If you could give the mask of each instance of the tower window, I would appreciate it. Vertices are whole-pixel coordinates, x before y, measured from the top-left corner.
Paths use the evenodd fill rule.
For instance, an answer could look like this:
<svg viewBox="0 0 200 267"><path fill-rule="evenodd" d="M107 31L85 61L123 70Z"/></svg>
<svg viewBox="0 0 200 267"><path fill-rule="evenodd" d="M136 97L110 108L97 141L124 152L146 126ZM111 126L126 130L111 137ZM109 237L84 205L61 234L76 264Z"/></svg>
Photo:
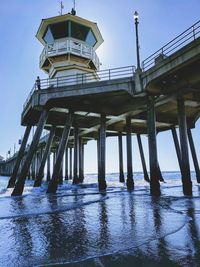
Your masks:
<svg viewBox="0 0 200 267"><path fill-rule="evenodd" d="M50 28L49 26L43 38L46 43L50 44L54 42L54 39Z"/></svg>
<svg viewBox="0 0 200 267"><path fill-rule="evenodd" d="M89 28L79 24L72 22L71 23L71 37L84 41L85 41L87 34L89 30Z"/></svg>
<svg viewBox="0 0 200 267"><path fill-rule="evenodd" d="M56 23L54 24L50 24L47 29L43 37L44 41L48 44L50 44L54 42L55 40L68 37L72 37L79 40L86 42L88 45L93 46L95 45L97 41L95 37L95 36L90 28L80 24L76 23L72 21L65 21L63 22Z"/></svg>
<svg viewBox="0 0 200 267"><path fill-rule="evenodd" d="M51 31L53 35L54 39L58 39L67 37L68 35L68 23L66 22L60 22L62 23L58 23L50 25Z"/></svg>
<svg viewBox="0 0 200 267"><path fill-rule="evenodd" d="M89 31L86 38L86 43L90 45L90 46L94 46L95 45L97 41L92 31L93 30L89 30Z"/></svg>
<svg viewBox="0 0 200 267"><path fill-rule="evenodd" d="M63 23L58 23L49 25L46 32L43 37L44 41L49 44L54 42L54 40L62 38L68 37L68 22L61 22Z"/></svg>
<svg viewBox="0 0 200 267"><path fill-rule="evenodd" d="M96 39L91 29L90 28L74 22L71 22L71 37L81 40L85 42L91 46L94 46L96 42Z"/></svg>

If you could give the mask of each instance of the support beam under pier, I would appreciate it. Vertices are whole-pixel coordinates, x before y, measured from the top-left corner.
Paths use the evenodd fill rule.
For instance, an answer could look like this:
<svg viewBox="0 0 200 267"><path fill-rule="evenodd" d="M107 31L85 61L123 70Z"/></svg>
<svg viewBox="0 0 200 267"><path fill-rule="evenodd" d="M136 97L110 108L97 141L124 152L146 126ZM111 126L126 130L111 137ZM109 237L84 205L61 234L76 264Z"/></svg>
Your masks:
<svg viewBox="0 0 200 267"><path fill-rule="evenodd" d="M194 167L195 169L197 182L200 183L200 171L198 162L195 148L193 139L191 129L188 129L187 131L189 144L190 146L190 148L193 160Z"/></svg>
<svg viewBox="0 0 200 267"><path fill-rule="evenodd" d="M15 185L16 180L18 171L20 166L21 161L23 157L26 146L30 132L32 126L27 126L25 131L21 146L20 145L20 149L18 153L15 165L11 176L9 180L7 188L13 188Z"/></svg>
<svg viewBox="0 0 200 267"><path fill-rule="evenodd" d="M175 127L174 126L171 130L174 142L176 152L178 161L181 174L182 176L182 171L181 158L181 154L180 147L177 134Z"/></svg>
<svg viewBox="0 0 200 267"><path fill-rule="evenodd" d="M106 190L107 186L105 176L105 165L106 147L106 116L102 114L101 113L100 123L99 140L99 154L98 179L99 189L100 191L105 190Z"/></svg>
<svg viewBox="0 0 200 267"><path fill-rule="evenodd" d="M78 156L79 142L78 132L79 134L79 130L76 126L74 129L74 159L73 174L73 184L77 184L79 183L78 170L78 158L79 160Z"/></svg>
<svg viewBox="0 0 200 267"><path fill-rule="evenodd" d="M39 148L41 149L37 151L36 154L36 178L38 174L39 173L39 169L41 164L42 156L42 148Z"/></svg>
<svg viewBox="0 0 200 267"><path fill-rule="evenodd" d="M50 181L48 186L47 193L55 193L57 189L58 183L58 178L60 173L61 165L62 162L65 149L68 142L69 137L72 124L73 120L74 114L73 112L70 112L67 117L64 129L62 135L59 145L57 154L55 166L54 167L51 181Z"/></svg>
<svg viewBox="0 0 200 267"><path fill-rule="evenodd" d="M126 128L127 134L126 138L127 144L127 183L126 181L128 190L133 190L134 188L133 172L132 167L132 136L131 121L131 117L127 117L126 120Z"/></svg>
<svg viewBox="0 0 200 267"><path fill-rule="evenodd" d="M51 148L52 143L55 133L56 127L54 126L53 125L50 131L49 137L47 142L45 148L41 162L38 173L36 177L35 184L34 182L34 187L37 187L41 186L42 179L44 175L44 169L47 158Z"/></svg>
<svg viewBox="0 0 200 267"><path fill-rule="evenodd" d="M164 178L163 178L162 174L159 163L158 161L157 165L158 177L159 181L164 182Z"/></svg>
<svg viewBox="0 0 200 267"><path fill-rule="evenodd" d="M72 180L72 147L70 147L69 160L70 160L69 165L69 169L70 167L69 172L69 179Z"/></svg>
<svg viewBox="0 0 200 267"><path fill-rule="evenodd" d="M150 191L151 195L156 196L160 196L161 194L160 190L160 186L158 174L158 165L157 150L156 131L156 127L155 120L156 122L155 108L154 99L153 95L148 97L147 106L147 122L148 134L149 154L150 177Z"/></svg>
<svg viewBox="0 0 200 267"><path fill-rule="evenodd" d="M63 158L62 160L60 170L58 182L61 186L63 183ZM64 156L64 155L63 154L63 156Z"/></svg>
<svg viewBox="0 0 200 267"><path fill-rule="evenodd" d="M97 171L99 177L100 169L100 130L98 130L97 145L97 166L98 170Z"/></svg>
<svg viewBox="0 0 200 267"><path fill-rule="evenodd" d="M65 152L65 180L68 180L69 179L68 170L68 147L66 147Z"/></svg>
<svg viewBox="0 0 200 267"><path fill-rule="evenodd" d="M143 170L144 178L145 181L150 182L149 176L147 171L145 159L144 154L142 143L141 137L140 134L137 134L137 140L140 154L142 165Z"/></svg>
<svg viewBox="0 0 200 267"><path fill-rule="evenodd" d="M84 179L83 164L83 157L84 145L82 141L82 139L83 138L79 137L79 182L82 183Z"/></svg>
<svg viewBox="0 0 200 267"><path fill-rule="evenodd" d="M122 133L120 132L118 136L118 140L119 152L119 182L124 183L125 181L124 176L123 161L123 144L122 137Z"/></svg>
<svg viewBox="0 0 200 267"><path fill-rule="evenodd" d="M32 180L35 180L36 176L36 169L35 171L36 167L36 163L35 165L36 158L35 160L35 156L34 154L31 164L31 174Z"/></svg>
<svg viewBox="0 0 200 267"><path fill-rule="evenodd" d="M190 171L189 158L188 149L187 130L187 124L186 117L184 100L182 96L181 95L177 97L177 102L178 116L179 126L180 142L181 152L182 172L182 177L183 191L184 195L192 195L192 184Z"/></svg>
<svg viewBox="0 0 200 267"><path fill-rule="evenodd" d="M24 163L22 167L22 169L17 182L12 193L12 196L22 195L26 178L27 175L30 168L30 165L33 158L33 156L37 148L41 135L42 132L48 116L48 112L49 111L45 110L41 113L40 117L32 142L29 149Z"/></svg>
<svg viewBox="0 0 200 267"><path fill-rule="evenodd" d="M47 178L46 178L48 182L50 181L51 177L50 164L51 166L51 152L50 150L47 158Z"/></svg>

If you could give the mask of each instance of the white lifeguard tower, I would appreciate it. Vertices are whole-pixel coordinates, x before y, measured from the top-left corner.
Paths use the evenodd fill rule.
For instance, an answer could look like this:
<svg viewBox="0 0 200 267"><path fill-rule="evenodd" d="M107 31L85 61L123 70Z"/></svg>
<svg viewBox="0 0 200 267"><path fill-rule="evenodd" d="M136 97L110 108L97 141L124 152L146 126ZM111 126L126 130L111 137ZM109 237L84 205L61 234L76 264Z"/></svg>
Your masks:
<svg viewBox="0 0 200 267"><path fill-rule="evenodd" d="M100 64L99 59L95 51L103 43L103 39L96 23L87 20L77 16L75 11L73 8L71 13L45 19L42 20L37 33L36 36L40 42L45 46L40 56L40 68L46 72L52 80L52 85L54 84L53 80L58 79L61 87L62 83L62 77L68 76L71 77L71 84L78 83L82 81L88 77L92 80L98 80L96 73L99 69Z"/></svg>

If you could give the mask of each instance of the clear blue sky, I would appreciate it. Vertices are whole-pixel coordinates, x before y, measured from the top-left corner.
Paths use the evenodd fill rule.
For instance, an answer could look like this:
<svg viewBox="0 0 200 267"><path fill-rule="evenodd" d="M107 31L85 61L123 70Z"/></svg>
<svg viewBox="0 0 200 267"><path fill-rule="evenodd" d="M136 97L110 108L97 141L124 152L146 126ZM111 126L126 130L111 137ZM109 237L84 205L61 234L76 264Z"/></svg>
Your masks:
<svg viewBox="0 0 200 267"><path fill-rule="evenodd" d="M135 47L135 38L133 18L133 13L136 9L140 15L140 24L139 24L141 59L143 59L200 19L199 11L200 9L200 4L199 0L128 0L124 1L116 0L77 0L77 15L96 22L103 35L104 42L97 52L102 63L102 69L131 65L136 64ZM13 150L14 145L23 134L24 129L20 124L20 118L24 102L34 83L36 76L47 77L39 68L39 57L43 47L35 37L39 25L42 18L54 16L58 15L59 7L57 0L36 0L32 1L22 0L1 1L0 16L0 32L1 36L0 53L0 88L1 98L0 126L0 155L5 156L9 149ZM172 141L171 134L166 132L158 136L159 159L162 170L177 170L178 166ZM118 153L116 139L107 138L107 172L114 172L118 171ZM85 164L86 172L96 172L96 142L90 142L86 149L86 155ZM133 167L135 171L141 170L141 164L138 155L137 144L133 136ZM199 159L200 157L200 128L197 122L197 128L193 131ZM63 0L65 8L65 12L69 12L72 7L72 0ZM147 153L147 137L143 138L145 150Z"/></svg>

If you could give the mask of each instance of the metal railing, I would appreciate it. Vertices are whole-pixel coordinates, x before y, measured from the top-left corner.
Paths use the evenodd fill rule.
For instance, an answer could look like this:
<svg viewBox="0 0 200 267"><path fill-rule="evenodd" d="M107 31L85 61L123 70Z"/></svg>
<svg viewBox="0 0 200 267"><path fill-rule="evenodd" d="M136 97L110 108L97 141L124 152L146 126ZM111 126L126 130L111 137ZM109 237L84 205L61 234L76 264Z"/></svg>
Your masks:
<svg viewBox="0 0 200 267"><path fill-rule="evenodd" d="M47 58L50 57L64 54L69 53L83 57L92 60L94 64L98 71L100 64L99 59L96 53L92 47L78 40L69 38L64 38L66 39L56 40L54 43L45 45L45 46L40 56L40 66L41 68Z"/></svg>
<svg viewBox="0 0 200 267"><path fill-rule="evenodd" d="M74 85L82 85L87 83L96 82L107 81L121 78L134 77L136 68L134 67L136 66L127 66L125 67L118 68L103 70L99 71L90 73L78 73L74 75L71 75L63 76L51 79L39 79L41 80L35 82L33 87L26 100L23 107L25 108L28 103L30 100L35 90L54 89L61 87L64 87Z"/></svg>
<svg viewBox="0 0 200 267"><path fill-rule="evenodd" d="M177 51L179 49L183 47L187 44L194 40L200 36L200 20L193 25L175 38L171 41L165 45L157 51L151 55L142 62L142 67L144 71L145 71L150 68L157 63L162 61L163 59Z"/></svg>

